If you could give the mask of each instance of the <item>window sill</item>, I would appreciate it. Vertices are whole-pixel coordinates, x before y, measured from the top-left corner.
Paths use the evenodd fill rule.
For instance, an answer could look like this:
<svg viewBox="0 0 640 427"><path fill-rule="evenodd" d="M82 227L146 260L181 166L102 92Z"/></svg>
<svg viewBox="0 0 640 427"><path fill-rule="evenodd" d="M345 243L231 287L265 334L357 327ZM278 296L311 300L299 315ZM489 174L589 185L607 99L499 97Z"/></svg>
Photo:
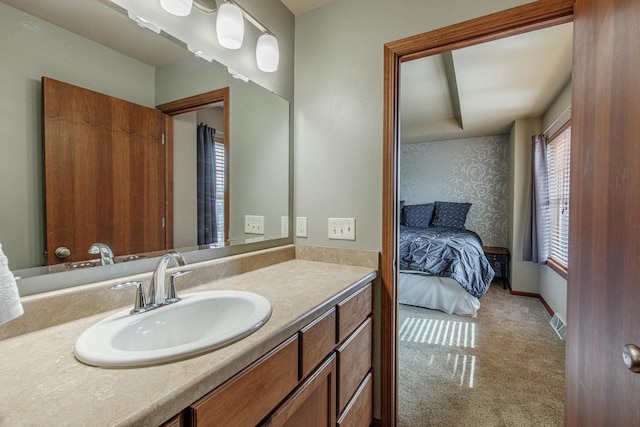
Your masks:
<svg viewBox="0 0 640 427"><path fill-rule="evenodd" d="M568 269L563 266L556 261L552 259L548 259L546 263L548 267L549 267L561 276L566 280L568 280Z"/></svg>

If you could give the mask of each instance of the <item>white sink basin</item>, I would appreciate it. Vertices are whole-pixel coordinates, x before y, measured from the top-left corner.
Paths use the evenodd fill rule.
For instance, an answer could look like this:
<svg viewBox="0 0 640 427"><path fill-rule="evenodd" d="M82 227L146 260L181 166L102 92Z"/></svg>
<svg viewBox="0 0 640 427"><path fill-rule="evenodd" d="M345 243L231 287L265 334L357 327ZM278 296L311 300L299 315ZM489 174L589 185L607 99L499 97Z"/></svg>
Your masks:
<svg viewBox="0 0 640 427"><path fill-rule="evenodd" d="M129 308L108 317L88 328L75 343L74 354L77 359L89 365L104 367L135 367L151 365L181 359L223 347L246 337L264 325L271 315L271 305L267 299L255 293L240 291L206 291L182 296L182 301L140 314L132 315Z"/></svg>

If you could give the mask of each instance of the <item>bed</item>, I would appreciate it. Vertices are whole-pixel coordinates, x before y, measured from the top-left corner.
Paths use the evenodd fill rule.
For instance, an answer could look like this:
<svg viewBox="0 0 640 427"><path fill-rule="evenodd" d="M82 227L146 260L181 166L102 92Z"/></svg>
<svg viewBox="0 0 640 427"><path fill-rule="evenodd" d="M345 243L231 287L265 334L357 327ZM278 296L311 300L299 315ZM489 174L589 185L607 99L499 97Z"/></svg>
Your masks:
<svg viewBox="0 0 640 427"><path fill-rule="evenodd" d="M448 313L475 317L480 306L479 300L486 292L495 274L483 251L481 238L475 233L463 227L470 204L464 204L466 208L462 220L451 221L452 216L448 215L446 220L439 220L437 215L438 211L431 207L431 213L422 211L419 222L414 216L414 207L423 205L405 206L403 222L406 224L400 226L399 257L398 300L401 304L414 305L443 311ZM451 205L463 205L459 203L447 203Z"/></svg>

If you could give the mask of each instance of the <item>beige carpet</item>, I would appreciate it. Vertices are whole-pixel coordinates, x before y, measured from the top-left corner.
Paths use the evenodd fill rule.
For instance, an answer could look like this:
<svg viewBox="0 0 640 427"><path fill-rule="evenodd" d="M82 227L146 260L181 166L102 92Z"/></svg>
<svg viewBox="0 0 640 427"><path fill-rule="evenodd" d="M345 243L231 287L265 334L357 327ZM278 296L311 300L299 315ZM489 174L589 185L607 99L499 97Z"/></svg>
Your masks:
<svg viewBox="0 0 640 427"><path fill-rule="evenodd" d="M462 317L417 307L399 305L398 425L402 427L439 426L562 426L564 414L564 372L565 346L549 325L550 317L538 299L511 295L495 284L480 301L482 305L476 318Z"/></svg>

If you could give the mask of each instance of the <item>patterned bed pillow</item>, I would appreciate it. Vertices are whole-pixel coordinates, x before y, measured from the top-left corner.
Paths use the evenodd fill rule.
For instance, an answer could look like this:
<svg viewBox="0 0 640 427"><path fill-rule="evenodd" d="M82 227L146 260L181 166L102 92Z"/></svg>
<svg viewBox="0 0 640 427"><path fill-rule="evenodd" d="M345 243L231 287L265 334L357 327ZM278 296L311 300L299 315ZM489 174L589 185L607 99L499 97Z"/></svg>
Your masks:
<svg viewBox="0 0 640 427"><path fill-rule="evenodd" d="M472 203L441 202L436 201L431 226L434 227L446 227L451 228L464 229L467 215Z"/></svg>
<svg viewBox="0 0 640 427"><path fill-rule="evenodd" d="M432 218L434 210L434 203L427 203L429 204L409 205L404 205L404 215L405 225L409 227L424 228L428 228Z"/></svg>

